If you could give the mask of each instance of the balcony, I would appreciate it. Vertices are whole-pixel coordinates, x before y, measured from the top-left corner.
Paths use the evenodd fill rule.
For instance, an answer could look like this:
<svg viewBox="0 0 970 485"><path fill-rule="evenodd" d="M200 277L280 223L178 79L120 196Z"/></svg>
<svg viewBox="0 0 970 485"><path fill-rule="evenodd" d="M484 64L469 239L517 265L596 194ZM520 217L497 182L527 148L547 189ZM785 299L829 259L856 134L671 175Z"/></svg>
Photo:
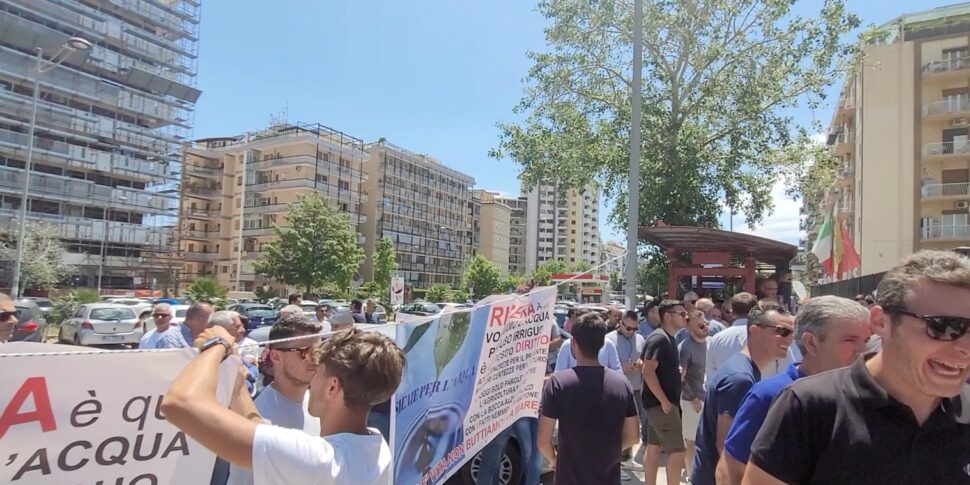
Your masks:
<svg viewBox="0 0 970 485"><path fill-rule="evenodd" d="M948 198L970 198L970 183L947 183L945 184L928 184L923 186L921 190L922 196L925 199Z"/></svg>
<svg viewBox="0 0 970 485"><path fill-rule="evenodd" d="M218 210L198 209L190 208L184 210L184 215L190 218L205 219L222 216L222 211L217 209Z"/></svg>
<svg viewBox="0 0 970 485"><path fill-rule="evenodd" d="M275 235L275 230L271 227L267 228L255 228L243 229L243 237L253 236Z"/></svg>
<svg viewBox="0 0 970 485"><path fill-rule="evenodd" d="M264 182L248 185L246 191L259 192L271 190L277 190L293 188L314 188L316 185L314 180L306 179L295 179L291 180L287 180Z"/></svg>
<svg viewBox="0 0 970 485"><path fill-rule="evenodd" d="M924 104L922 110L922 116L927 119L934 118L945 118L949 115L970 112L970 97L964 96L954 96L946 99L934 101Z"/></svg>
<svg viewBox="0 0 970 485"><path fill-rule="evenodd" d="M186 163L188 164L183 164L183 168L186 172L194 174L205 175L210 175L210 176L223 174L224 167L220 166L203 165Z"/></svg>
<svg viewBox="0 0 970 485"><path fill-rule="evenodd" d="M183 189L185 193L191 196L210 199L218 197L222 195L222 189L218 187L190 186Z"/></svg>
<svg viewBox="0 0 970 485"><path fill-rule="evenodd" d="M214 252L192 252L186 251L182 254L186 260L193 261L212 261L220 259L220 253Z"/></svg>
<svg viewBox="0 0 970 485"><path fill-rule="evenodd" d="M925 77L944 77L943 74L953 73L964 70L970 69L970 56L965 57L955 58L931 62L923 65L922 74Z"/></svg>
<svg viewBox="0 0 970 485"><path fill-rule="evenodd" d="M282 204L271 204L252 206L246 206L244 210L246 214L280 213L289 211L289 205L284 203Z"/></svg>
<svg viewBox="0 0 970 485"><path fill-rule="evenodd" d="M183 239L203 240L218 239L223 238L221 235L221 231L206 231L188 230L184 230L181 234Z"/></svg>
<svg viewBox="0 0 970 485"><path fill-rule="evenodd" d="M942 241L965 240L970 239L970 225L933 225L921 228L921 239L924 241Z"/></svg>
<svg viewBox="0 0 970 485"><path fill-rule="evenodd" d="M946 158L951 158L954 156L965 156L970 153L970 142L965 141L951 142L938 142L925 144L922 149L922 156L927 159Z"/></svg>

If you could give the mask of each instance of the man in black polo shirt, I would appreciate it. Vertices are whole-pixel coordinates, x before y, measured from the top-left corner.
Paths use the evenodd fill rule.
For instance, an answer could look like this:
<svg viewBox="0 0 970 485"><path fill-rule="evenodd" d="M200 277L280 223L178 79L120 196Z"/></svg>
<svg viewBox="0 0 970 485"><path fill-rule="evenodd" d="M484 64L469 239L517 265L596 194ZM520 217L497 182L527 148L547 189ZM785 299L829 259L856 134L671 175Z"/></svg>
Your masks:
<svg viewBox="0 0 970 485"><path fill-rule="evenodd" d="M686 326L688 313L680 300L663 300L658 307L662 325L646 338L641 358L643 362L641 371L645 384L642 394L643 408L647 416L647 445L644 450L643 459L645 474L644 483L651 485L655 483L659 465L659 458L661 450L668 453L666 471L668 484L673 485L679 484L685 449L679 405L681 389L680 361L675 336L678 330Z"/></svg>
<svg viewBox="0 0 970 485"><path fill-rule="evenodd" d="M816 483L860 484L864 483L937 484L970 483L970 426L955 421L956 401L951 399L959 394L970 373L970 259L951 251L922 251L908 257L884 276L877 290L877 303L870 311L870 325L882 340L881 350L855 362L851 367L800 379L778 396L755 440L743 480L747 484Z"/></svg>

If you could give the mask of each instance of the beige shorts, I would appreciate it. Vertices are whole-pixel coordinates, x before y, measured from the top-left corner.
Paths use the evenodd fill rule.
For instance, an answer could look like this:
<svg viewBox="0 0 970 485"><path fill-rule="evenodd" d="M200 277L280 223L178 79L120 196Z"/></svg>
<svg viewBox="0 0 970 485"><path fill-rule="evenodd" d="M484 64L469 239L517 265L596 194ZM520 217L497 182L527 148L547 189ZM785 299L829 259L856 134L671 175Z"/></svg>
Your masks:
<svg viewBox="0 0 970 485"><path fill-rule="evenodd" d="M695 412L693 404L689 401L681 400L682 418L682 424L683 438L686 440L695 441L697 430L699 425L700 417L703 407L702 407L700 412Z"/></svg>

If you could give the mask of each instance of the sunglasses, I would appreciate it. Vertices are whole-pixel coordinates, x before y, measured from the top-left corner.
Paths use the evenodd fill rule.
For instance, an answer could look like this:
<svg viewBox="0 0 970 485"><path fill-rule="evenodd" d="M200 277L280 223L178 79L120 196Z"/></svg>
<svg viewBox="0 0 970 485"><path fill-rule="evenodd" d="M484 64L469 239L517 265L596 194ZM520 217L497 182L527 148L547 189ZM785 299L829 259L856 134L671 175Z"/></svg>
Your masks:
<svg viewBox="0 0 970 485"><path fill-rule="evenodd" d="M793 334L794 330L788 327L783 326L771 325L755 325L764 328L773 328L776 335L785 338Z"/></svg>
<svg viewBox="0 0 970 485"><path fill-rule="evenodd" d="M8 321L17 315L17 311L2 311L4 312L0 312L0 322L4 322Z"/></svg>
<svg viewBox="0 0 970 485"><path fill-rule="evenodd" d="M298 352L301 358L305 360L308 359L311 352L314 346L309 346L297 348L275 348L274 350L282 352Z"/></svg>
<svg viewBox="0 0 970 485"><path fill-rule="evenodd" d="M154 312L153 317L158 318L166 318L171 317L171 314L159 313L155 313Z"/></svg>
<svg viewBox="0 0 970 485"><path fill-rule="evenodd" d="M689 315L690 314L686 311L681 311L676 313L677 314L684 318L687 318Z"/></svg>
<svg viewBox="0 0 970 485"><path fill-rule="evenodd" d="M970 318L951 316L936 316L922 315L903 310L887 310L887 312L914 317L925 322L926 335L932 339L942 341L951 341L956 340L965 335L970 327Z"/></svg>
<svg viewBox="0 0 970 485"><path fill-rule="evenodd" d="M621 327L628 331L634 331L638 330L638 327L631 327L624 325Z"/></svg>

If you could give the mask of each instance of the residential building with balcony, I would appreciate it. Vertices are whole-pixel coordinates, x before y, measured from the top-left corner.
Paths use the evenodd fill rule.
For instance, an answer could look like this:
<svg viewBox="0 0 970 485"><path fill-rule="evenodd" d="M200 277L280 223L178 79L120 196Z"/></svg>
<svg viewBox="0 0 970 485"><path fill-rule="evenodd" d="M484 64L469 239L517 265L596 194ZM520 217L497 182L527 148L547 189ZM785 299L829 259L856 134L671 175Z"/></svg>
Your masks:
<svg viewBox="0 0 970 485"><path fill-rule="evenodd" d="M515 196L501 195L496 197L496 201L510 208L509 227L509 249L508 268L509 274L523 275L526 271L525 267L527 250L528 202L528 196Z"/></svg>
<svg viewBox="0 0 970 485"><path fill-rule="evenodd" d="M463 267L472 251L474 235L471 212L473 177L446 166L431 156L415 153L382 140L366 146L369 158L365 166L365 189L369 194L364 212L368 217L361 227L365 238L364 248L366 257L362 269L362 275L365 280L373 279L373 260L377 240L386 236L393 241L398 265L398 273L408 285L424 289L436 284L459 286Z"/></svg>
<svg viewBox="0 0 970 485"><path fill-rule="evenodd" d="M472 193L473 205L472 217L473 221L473 251L482 255L497 266L503 278L509 275L510 247L510 235L512 212L512 208L505 204L501 194L480 189L473 189Z"/></svg>
<svg viewBox="0 0 970 485"><path fill-rule="evenodd" d="M875 36L860 46L862 53L857 69L847 77L832 119L828 140L830 152L842 160L834 184L814 206L803 223L807 229L807 245L813 242L826 214L833 213L846 222L863 263L857 274L872 274L890 269L904 256L921 249L946 249L970 245L970 84L970 2L900 16L878 28Z"/></svg>
<svg viewBox="0 0 970 485"><path fill-rule="evenodd" d="M167 1L0 0L0 226L7 235L16 234L16 219L22 206L34 79L40 80L27 208L27 221L40 221L56 225L68 249L67 261L76 268L69 281L76 286L98 287L98 273L104 268L100 286L106 289L167 288L173 285L177 268L174 230L178 204L176 188L179 176L177 148L191 128L194 106L201 92L195 86L200 1L196 0ZM60 65L40 74L37 69L37 48L49 60L71 36L84 38L93 45L88 52L76 51ZM9 286L10 270L3 270L0 286Z"/></svg>
<svg viewBox="0 0 970 485"><path fill-rule="evenodd" d="M600 264L599 212L599 189L594 183L581 190L564 188L556 181L539 184L526 192L527 203L526 245L525 272L532 271L545 260L560 259L568 265L586 261L593 268Z"/></svg>
<svg viewBox="0 0 970 485"><path fill-rule="evenodd" d="M301 195L317 192L348 217L358 232L367 219L363 209L369 198L363 185L367 178L363 167L367 160L363 141L323 125L279 122L264 130L230 137L200 139L183 147L179 246L184 262L183 277L188 281L200 275L212 276L232 291L250 291L265 284L276 287L280 285L255 274L253 264L260 256L264 245L276 239L274 225L285 226L290 204L298 201ZM367 240L361 235L361 245Z"/></svg>

